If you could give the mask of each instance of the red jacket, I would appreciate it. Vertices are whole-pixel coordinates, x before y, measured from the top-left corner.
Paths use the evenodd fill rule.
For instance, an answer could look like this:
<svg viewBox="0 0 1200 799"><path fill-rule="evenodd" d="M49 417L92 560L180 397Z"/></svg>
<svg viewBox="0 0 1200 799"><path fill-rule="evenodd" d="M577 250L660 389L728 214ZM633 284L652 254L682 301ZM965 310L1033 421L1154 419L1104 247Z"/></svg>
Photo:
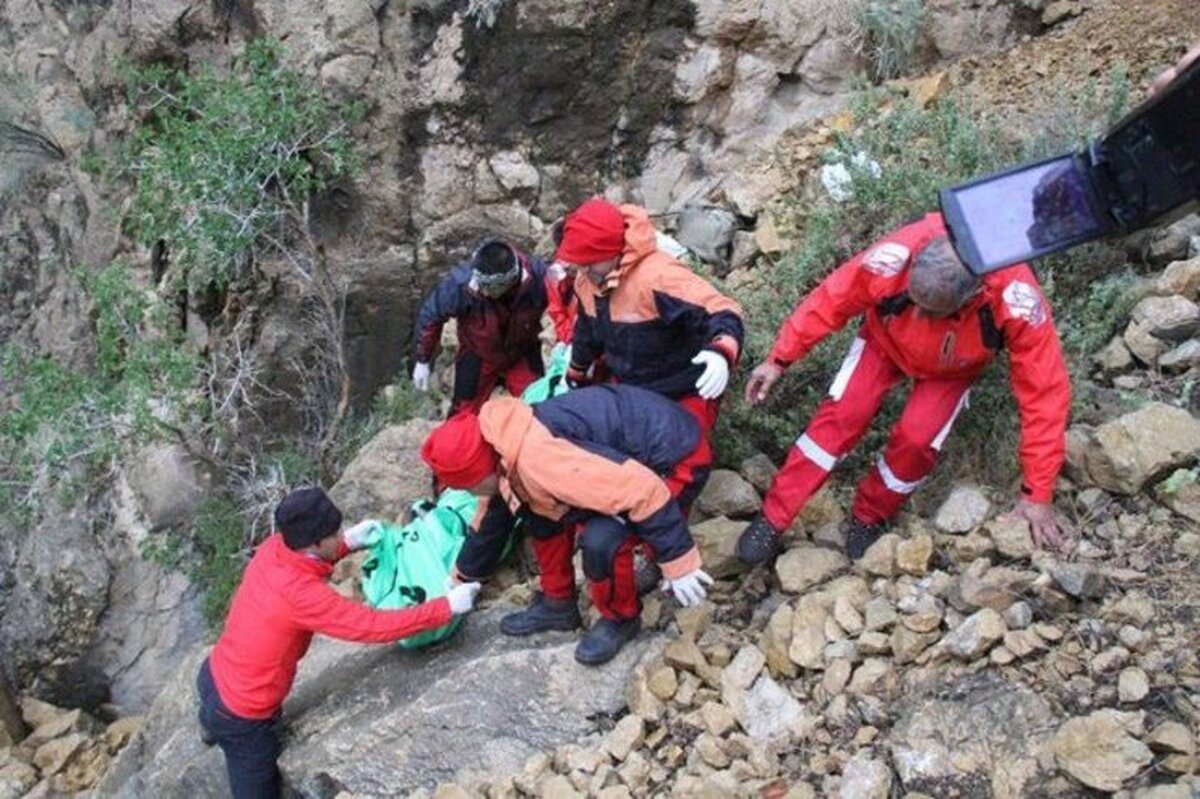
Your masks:
<svg viewBox="0 0 1200 799"><path fill-rule="evenodd" d="M1032 501L1049 502L1065 456L1065 434L1070 404L1069 377L1050 311L1037 280L1027 264L1019 264L984 276L981 291L952 316L937 319L920 312L907 297L908 278L915 256L946 229L941 214L933 213L896 231L840 266L801 302L782 327L768 359L784 368L805 356L818 341L841 328L853 317L865 314L864 333L881 346L905 374L915 378L958 377L972 378L979 375L1002 347L1009 351L1010 379L1021 417L1020 455L1025 478L1024 492Z"/></svg>
<svg viewBox="0 0 1200 799"><path fill-rule="evenodd" d="M250 562L235 595L224 630L210 656L211 673L222 702L236 715L254 720L273 717L293 684L298 661L306 652L315 631L342 640L384 644L450 623L452 616L448 600L443 597L408 609L379 611L340 596L326 583L334 564L288 549L279 533L263 542Z"/></svg>

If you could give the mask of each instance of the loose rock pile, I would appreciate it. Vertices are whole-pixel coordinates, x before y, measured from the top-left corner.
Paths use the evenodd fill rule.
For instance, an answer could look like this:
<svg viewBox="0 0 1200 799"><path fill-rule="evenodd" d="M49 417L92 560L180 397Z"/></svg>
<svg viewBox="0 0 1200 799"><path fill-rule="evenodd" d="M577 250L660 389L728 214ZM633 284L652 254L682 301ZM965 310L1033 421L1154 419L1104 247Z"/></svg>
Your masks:
<svg viewBox="0 0 1200 799"><path fill-rule="evenodd" d="M836 489L817 496L788 536L789 547L771 569L745 574L731 551L733 542L770 478L771 468L756 457L739 472L718 473L699 502L693 529L711 572L723 579L706 605L686 610L656 596L648 597L643 622L666 633L637 668L627 690L628 710L605 733L531 758L521 773L438 787L433 797L699 796L839 797L1080 795L1086 788L1138 799L1193 796L1200 792L1195 730L1200 721L1200 670L1190 609L1200 597L1194 562L1200 556L1194 464L1200 453L1200 421L1182 407L1153 401L1099 425L1071 429L1070 470L1058 494L1070 504L1080 537L1068 559L1035 549L1027 523L1004 515L999 497L978 486L956 484L931 519L905 516L854 565L840 551L841 514ZM1151 320L1145 334L1160 341L1167 324L1141 305L1129 327ZM1200 259L1173 263L1157 282L1162 286L1195 268L1200 291ZM1170 335L1197 332L1179 322Z"/></svg>
<svg viewBox="0 0 1200 799"><path fill-rule="evenodd" d="M21 715L30 732L24 739L7 747L0 747L0 799L15 799L22 796L43 797L74 793L92 788L106 772L112 760L142 727L145 718L138 716L129 716L117 719L106 725L80 709L66 710L29 697L21 700Z"/></svg>

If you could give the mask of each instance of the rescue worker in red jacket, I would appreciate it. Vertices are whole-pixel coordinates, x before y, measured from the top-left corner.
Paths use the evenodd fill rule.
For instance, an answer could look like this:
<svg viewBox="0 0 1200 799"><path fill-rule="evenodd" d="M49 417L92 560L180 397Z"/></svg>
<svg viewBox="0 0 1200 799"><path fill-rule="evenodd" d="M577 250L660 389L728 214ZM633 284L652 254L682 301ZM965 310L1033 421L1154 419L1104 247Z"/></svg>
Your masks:
<svg viewBox="0 0 1200 799"><path fill-rule="evenodd" d="M277 507L274 514L276 532L259 545L234 596L222 634L200 670L197 681L200 702L199 719L207 741L219 744L224 752L231 789L235 799L280 796L281 779L276 763L280 750L277 728L281 706L293 683L298 662L304 656L315 632L348 641L387 643L442 626L471 609L480 584L470 583L455 586L447 595L406 610L375 610L341 596L326 583L335 562L352 550L369 545L377 534L378 522L363 522L338 535L343 515L321 488L304 488L290 493Z"/></svg>
<svg viewBox="0 0 1200 799"><path fill-rule="evenodd" d="M711 579L701 568L701 557L688 530L685 515L662 479L693 453L701 440L695 421L672 401L633 386L609 385L582 389L530 406L512 397L495 397L485 404L479 416L460 413L433 431L421 451L440 483L490 498L487 511L457 560L457 572L481 579L491 575L518 516L529 535L541 570L541 590L529 608L502 618L501 630L508 635L527 635L548 630L571 630L580 626L572 561L577 529L591 598L602 618L580 640L574 655L583 664L608 662L640 630L640 606L630 554L636 539L650 544L663 572L665 585L685 607L702 602Z"/></svg>
<svg viewBox="0 0 1200 799"><path fill-rule="evenodd" d="M950 244L941 214L933 213L896 231L839 267L801 302L782 327L767 359L754 370L745 390L750 404L760 404L787 367L804 357L816 343L861 314L866 318L824 400L765 495L763 511L739 537L738 556L752 566L769 561L780 550L779 536L826 479L836 463L860 441L889 391L905 378L912 381L912 391L883 453L858 488L846 544L847 555L857 560L882 533L883 526L930 473L955 419L967 406L970 387L1001 348L1008 350L1011 383L1019 408L1021 427L1019 453L1025 478L1014 513L1030 522L1034 543L1060 548L1064 545L1062 524L1050 503L1065 454L1065 433L1070 403L1069 380L1058 336L1039 284L1027 264L1019 264L978 279L966 270Z"/></svg>
<svg viewBox="0 0 1200 799"><path fill-rule="evenodd" d="M741 307L660 247L660 238L644 209L630 205L617 206L598 198L586 201L566 217L555 261L576 273L574 287L578 302L568 378L578 386L589 382L588 372L600 357L616 382L643 387L676 401L701 427L701 447L677 470L673 489L685 509L703 487L713 460L710 437L717 418L719 402L740 355L744 333Z"/></svg>
<svg viewBox="0 0 1200 799"><path fill-rule="evenodd" d="M551 304L551 297L565 290L560 278L548 273L546 265L501 239L491 239L479 247L469 261L454 268L426 299L418 313L413 381L416 388L423 391L429 388L434 357L445 321L456 318L458 343L451 414L466 409L477 411L502 380L509 393L519 397L526 387L544 373L539 336L542 328L542 315L549 310L559 340L569 341L571 321L567 306L561 301Z"/></svg>

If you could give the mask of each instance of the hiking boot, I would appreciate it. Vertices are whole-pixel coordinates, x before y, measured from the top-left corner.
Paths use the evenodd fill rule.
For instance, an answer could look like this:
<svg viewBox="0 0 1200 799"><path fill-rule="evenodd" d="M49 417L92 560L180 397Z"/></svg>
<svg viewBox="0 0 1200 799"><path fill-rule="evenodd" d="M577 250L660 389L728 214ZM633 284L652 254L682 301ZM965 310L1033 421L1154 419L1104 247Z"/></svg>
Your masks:
<svg viewBox="0 0 1200 799"><path fill-rule="evenodd" d="M663 575L660 567L654 562L646 558L644 554L640 551L635 554L634 574L636 590L639 597L649 594L661 585Z"/></svg>
<svg viewBox="0 0 1200 799"><path fill-rule="evenodd" d="M884 534L884 525L868 523L852 517L847 533L845 551L848 557L853 560L859 560L866 552Z"/></svg>
<svg viewBox="0 0 1200 799"><path fill-rule="evenodd" d="M633 639L640 632L641 622L639 616L620 622L604 618L599 619L581 639L575 649L575 660L586 665L598 665L609 661L618 653L625 643Z"/></svg>
<svg viewBox="0 0 1200 799"><path fill-rule="evenodd" d="M525 636L545 631L571 631L582 626L582 620L574 597L567 599L551 599L538 592L533 601L526 609L507 615L501 619L500 628L502 633L512 636Z"/></svg>
<svg viewBox="0 0 1200 799"><path fill-rule="evenodd" d="M780 553L783 547L780 534L768 523L763 515L759 514L752 521L740 534L736 547L736 554L743 563L751 567L756 567L770 562Z"/></svg>

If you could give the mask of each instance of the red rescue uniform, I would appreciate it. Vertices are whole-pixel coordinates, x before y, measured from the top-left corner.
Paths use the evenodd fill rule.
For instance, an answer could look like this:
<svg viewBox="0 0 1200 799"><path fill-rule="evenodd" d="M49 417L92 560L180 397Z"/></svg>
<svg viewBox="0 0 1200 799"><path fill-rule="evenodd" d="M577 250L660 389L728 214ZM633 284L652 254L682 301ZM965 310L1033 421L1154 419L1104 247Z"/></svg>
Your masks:
<svg viewBox="0 0 1200 799"><path fill-rule="evenodd" d="M801 302L782 327L768 359L783 369L804 357L815 344L859 315L866 317L824 401L776 477L765 499L764 516L776 531L786 530L808 498L820 488L833 466L859 442L889 391L906 377L913 381L912 393L884 451L859 487L852 512L862 521L873 524L891 518L930 472L957 416L969 403L969 388L1002 348L1008 352L1010 380L1019 408L1021 429L1019 453L1024 475L1023 495L1034 502L1050 502L1065 455L1065 433L1070 403L1069 379L1058 336L1043 292L1029 266L1022 263L982 277L981 290L952 315L934 318L917 307L906 294L915 256L947 230L940 214L933 213L900 229L841 265Z"/></svg>

